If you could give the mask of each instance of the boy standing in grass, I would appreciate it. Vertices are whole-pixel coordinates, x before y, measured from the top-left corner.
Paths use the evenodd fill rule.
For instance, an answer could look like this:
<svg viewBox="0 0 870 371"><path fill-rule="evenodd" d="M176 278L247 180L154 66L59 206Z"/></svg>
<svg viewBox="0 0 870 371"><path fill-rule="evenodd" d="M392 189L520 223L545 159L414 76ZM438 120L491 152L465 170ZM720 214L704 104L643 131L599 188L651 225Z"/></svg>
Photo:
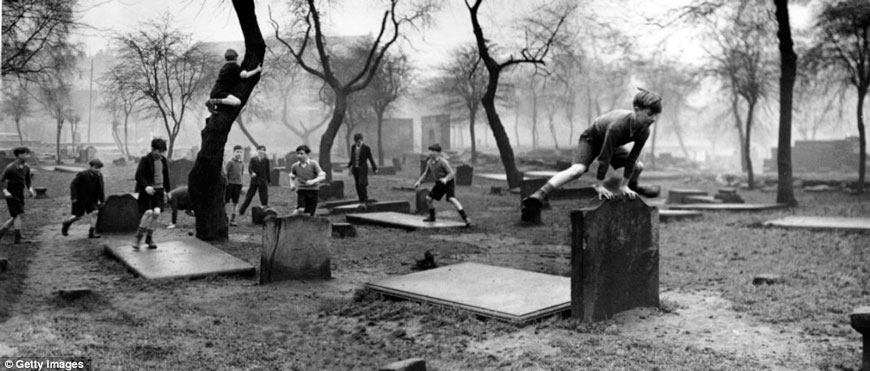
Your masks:
<svg viewBox="0 0 870 371"><path fill-rule="evenodd" d="M298 189L297 194L297 207L293 214L303 212L314 217L318 201L318 188L319 184L326 179L326 174L317 162L309 157L311 150L307 145L300 145L296 150L298 161L291 166L289 176L291 180L290 185L291 191Z"/></svg>
<svg viewBox="0 0 870 371"><path fill-rule="evenodd" d="M600 198L612 199L613 193L604 186L605 176L610 165L617 169L624 166L624 176L619 190L632 200L639 194L646 197L657 197L658 193L657 189L639 186L638 179L643 169L643 163L637 159L650 133L649 127L655 122L662 109L660 95L641 89L634 98L632 110L616 110L603 114L594 120L591 127L583 132L579 139L577 157L573 165L552 177L544 186L522 201L524 209L532 213L540 212L543 201L550 192L581 176L587 171L590 164L597 158L599 165L596 177L597 181L593 186ZM631 142L635 143L630 152L621 146Z"/></svg>
<svg viewBox="0 0 870 371"><path fill-rule="evenodd" d="M266 155L266 148L263 144L257 147L258 156L251 158L248 168L251 176L250 184L244 201L239 209L239 215L243 215L251 202L255 194L259 192L259 197L261 205L264 209L268 204L268 186L270 182L270 162Z"/></svg>
<svg viewBox="0 0 870 371"><path fill-rule="evenodd" d="M138 194L139 211L142 215L139 227L132 246L136 249L140 248L143 235L146 236L145 242L150 250L158 248L153 239L154 227L165 205L166 192L171 189L170 184L168 162L164 155L167 149L166 141L161 138L156 138L151 141L152 151L140 159L135 175L136 184L135 190Z"/></svg>
<svg viewBox="0 0 870 371"><path fill-rule="evenodd" d="M79 220L87 214L90 227L89 226L88 238L100 238L101 236L95 231L96 221L96 212L105 201L104 188L104 183L101 171L103 164L99 159L94 159L89 162L89 169L77 173L70 185L70 190L72 205L72 216L63 221L61 231L63 236L68 236L69 228L74 222Z"/></svg>
<svg viewBox="0 0 870 371"><path fill-rule="evenodd" d="M230 226L237 226L235 219L238 209L238 205L242 188L242 178L244 167L242 159L243 150L241 145L235 145L233 148L233 157L226 163L226 175L228 183L226 190L225 203L232 202L233 206L229 223Z"/></svg>
<svg viewBox="0 0 870 371"><path fill-rule="evenodd" d="M428 147L429 152L426 169L414 186L416 189L426 179L429 173L433 174L436 180L435 184L427 196L426 200L429 211L429 216L422 221L427 222L432 222L436 221L436 212L434 206L434 200L439 200L446 195L446 200L453 205L467 226L471 226L471 222L461 204L455 196L455 174L448 162L441 154L442 149L439 144L433 144Z"/></svg>
<svg viewBox="0 0 870 371"><path fill-rule="evenodd" d="M219 74L208 99L205 103L210 113L217 112L219 105L234 106L239 106L241 103L240 99L231 94L232 89L243 79L249 78L262 71L262 65L251 71L243 71L237 61L238 53L233 49L228 49L225 53L225 58L226 62L219 72Z"/></svg>
<svg viewBox="0 0 870 371"><path fill-rule="evenodd" d="M29 148L25 147L18 147L13 149L13 154L17 160L8 165L0 175L0 186L3 190L3 194L5 198L11 218L0 227L0 239L11 227L14 231L14 243L17 244L36 242L25 238L21 235L21 229L23 224L25 190L30 198L36 195L31 185L32 177L30 168L26 163L31 154Z"/></svg>

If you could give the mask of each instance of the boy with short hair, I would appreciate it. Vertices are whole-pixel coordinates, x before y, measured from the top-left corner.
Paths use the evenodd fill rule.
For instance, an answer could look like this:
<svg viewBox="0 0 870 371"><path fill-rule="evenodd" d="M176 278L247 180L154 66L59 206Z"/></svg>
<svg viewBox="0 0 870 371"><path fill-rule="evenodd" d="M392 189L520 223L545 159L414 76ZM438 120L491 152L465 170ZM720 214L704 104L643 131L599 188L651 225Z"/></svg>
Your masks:
<svg viewBox="0 0 870 371"><path fill-rule="evenodd" d="M237 226L235 220L236 214L238 211L238 205L242 188L242 178L244 169L244 165L242 160L243 150L242 145L235 145L233 148L233 157L227 162L225 170L228 184L227 185L225 196L225 203L232 201L233 206L229 223L230 226Z"/></svg>
<svg viewBox="0 0 870 371"><path fill-rule="evenodd" d="M228 49L225 53L225 58L226 62L219 72L219 74L208 99L205 103L210 113L217 112L218 105L239 106L241 103L240 99L231 94L235 86L243 79L253 76L262 71L262 64L253 70L249 71L243 71L237 61L238 53L233 49Z"/></svg>
<svg viewBox="0 0 870 371"><path fill-rule="evenodd" d="M26 163L30 156L31 152L28 147L18 147L13 149L13 154L16 160L8 165L0 175L0 186L3 186L3 194L6 200L11 219L5 222L0 228L0 239L11 227L14 231L14 244L31 243L35 241L24 238L21 233L21 229L23 224L25 190L27 193L28 197L33 197L35 193L32 187L32 174L30 168Z"/></svg>
<svg viewBox="0 0 870 371"><path fill-rule="evenodd" d="M266 155L266 147L260 144L257 148L258 156L251 158L248 167L251 178L250 184L244 201L239 209L239 215L243 215L251 202L255 194L259 193L260 202L262 207L266 208L268 204L268 186L270 182L270 176L271 170L269 160Z"/></svg>
<svg viewBox="0 0 870 371"><path fill-rule="evenodd" d="M326 174L317 162L309 157L311 150L307 145L301 145L295 150L299 160L291 166L289 176L291 181L290 186L291 191L298 189L297 194L297 207L293 213L297 213L304 212L314 217L318 201L318 187L319 183L326 179Z"/></svg>
<svg viewBox="0 0 870 371"><path fill-rule="evenodd" d="M467 226L471 226L471 222L461 204L455 195L455 174L448 162L441 154L442 149L439 144L433 144L428 147L429 150L426 169L414 186L416 189L426 179L429 173L433 174L436 180L435 184L427 196L426 200L429 211L429 216L422 221L427 222L432 222L436 221L436 212L434 206L434 200L439 200L446 195L446 201L450 202L455 208Z"/></svg>
<svg viewBox="0 0 870 371"><path fill-rule="evenodd" d="M157 245L153 242L153 233L156 222L165 206L166 193L170 188L168 161L164 155L167 150L167 145L165 140L161 138L154 138L151 142L152 151L140 159L135 175L136 184L135 190L138 194L139 211L142 215L139 227L132 246L136 249L140 248L143 235L146 236L145 242L149 249L156 249Z"/></svg>
<svg viewBox="0 0 870 371"><path fill-rule="evenodd" d="M354 144L351 149L351 155L347 167L351 169L351 172L354 177L356 191L358 195L359 202L364 205L368 200L367 190L368 180L368 163L371 163L373 173L377 174L377 166L375 162L370 148L367 144L363 143L363 135L357 132L354 136Z"/></svg>
<svg viewBox="0 0 870 371"><path fill-rule="evenodd" d="M99 159L94 159L89 162L89 169L77 173L70 185L70 192L72 204L71 217L63 221L61 231L63 236L68 236L69 228L74 222L79 220L86 215L88 216L89 227L88 238L92 239L102 237L95 231L96 223L96 213L105 201L104 188L104 183L101 171L103 164Z"/></svg>
<svg viewBox="0 0 870 371"><path fill-rule="evenodd" d="M543 201L550 192L581 176L587 171L590 164L597 158L599 165L594 187L600 198L612 199L613 193L604 186L605 177L609 166L616 168L624 167L624 177L619 189L632 200L639 194L646 197L658 197L658 189L638 186L638 179L643 169L643 163L638 160L641 150L650 134L649 128L656 120L662 109L661 99L659 95L640 88L633 101L633 110L616 110L603 114L594 120L591 127L584 131L579 138L577 156L573 165L552 177L544 186L523 200L523 208L532 213L539 212ZM634 143L630 152L622 146L630 142Z"/></svg>

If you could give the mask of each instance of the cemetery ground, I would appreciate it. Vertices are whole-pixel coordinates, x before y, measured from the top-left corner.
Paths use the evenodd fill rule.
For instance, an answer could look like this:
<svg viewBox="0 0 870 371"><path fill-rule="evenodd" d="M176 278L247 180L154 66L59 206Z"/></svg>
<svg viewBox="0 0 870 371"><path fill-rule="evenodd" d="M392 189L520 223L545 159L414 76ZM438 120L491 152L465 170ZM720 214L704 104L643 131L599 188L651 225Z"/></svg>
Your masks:
<svg viewBox="0 0 870 371"><path fill-rule="evenodd" d="M414 232L358 225L358 238L333 239L333 279L324 281L289 281L260 285L256 277L240 276L151 281L136 276L104 254L102 243L114 238L126 244L130 236L104 236L102 241L88 240L86 224L74 224L69 237L60 236L60 222L69 211L69 184L73 174L38 170L35 185L48 188L49 199L27 199L27 232L41 241L32 245L12 245L8 235L0 244L0 255L9 258L9 269L0 275L0 356L89 356L98 370L156 369L173 370L374 370L391 362L413 357L425 358L429 370L810 370L857 370L860 366L860 335L849 326L848 312L870 302L870 234L763 228L761 222L789 215L870 216L870 197L837 192L808 193L797 190L799 208L756 212L706 212L701 219L663 223L660 227L660 266L662 309L636 309L602 322L586 324L567 318L550 318L522 326L481 318L455 309L385 298L362 288L362 284L388 276L410 273L426 251L432 251L439 266L468 261L568 276L570 244L568 211L585 203L577 200L552 201L553 209L544 212L542 226L519 226L519 196L508 192L491 196L489 187L506 185L476 178L472 187L457 187L458 196L475 222L471 229ZM230 240L214 246L259 267L261 227L250 224L249 213L230 232ZM413 184L417 166L408 166L396 176L370 176L370 197L380 200L404 199L413 203L414 193L392 189ZM131 191L134 166L108 166L104 170L109 195ZM654 182L667 188L698 188L713 192L719 187L710 177ZM283 214L296 204L283 176L282 187L270 187L270 201ZM177 230L158 229L156 241L188 237L195 221L181 212ZM92 289L92 294L75 300L60 299L57 290L81 286ZM776 193L741 190L746 202L773 202ZM753 286L753 276L765 273L781 275L781 283ZM440 218L458 218L449 203L437 203ZM341 173L347 197L354 197L352 178ZM344 216L329 216L332 221L344 221ZM161 225L168 223L168 213L161 216ZM8 215L4 204L0 209L4 220Z"/></svg>

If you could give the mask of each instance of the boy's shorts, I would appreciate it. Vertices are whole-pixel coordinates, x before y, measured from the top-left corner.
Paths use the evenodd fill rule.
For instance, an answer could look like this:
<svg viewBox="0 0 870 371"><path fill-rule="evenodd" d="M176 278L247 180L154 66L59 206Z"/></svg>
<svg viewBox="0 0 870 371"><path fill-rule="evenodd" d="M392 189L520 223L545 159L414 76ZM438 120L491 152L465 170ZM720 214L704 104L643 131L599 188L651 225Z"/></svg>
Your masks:
<svg viewBox="0 0 870 371"><path fill-rule="evenodd" d="M431 191L429 192L428 197L440 201L442 197L446 195L446 199L455 198L455 181L451 179L446 184L439 181L436 181Z"/></svg>
<svg viewBox="0 0 870 371"><path fill-rule="evenodd" d="M228 184L225 193L225 203L232 201L235 204L239 203L240 196L242 188L242 184Z"/></svg>
<svg viewBox="0 0 870 371"><path fill-rule="evenodd" d="M576 164L582 164L588 169L590 164L598 157L602 149L602 142L592 137L587 133L585 132L579 137L577 150L574 162ZM611 158L610 164L614 169L618 169L624 167L627 161L629 151L621 146L614 149Z"/></svg>
<svg viewBox="0 0 870 371"><path fill-rule="evenodd" d="M6 201L9 212L11 217L15 217L21 214L24 214L24 199L23 194L17 195L13 192L9 192L12 193L12 197L6 197Z"/></svg>
<svg viewBox="0 0 870 371"><path fill-rule="evenodd" d="M297 209L304 209L305 213L313 216L316 210L318 202L318 190L297 190Z"/></svg>
<svg viewBox="0 0 870 371"><path fill-rule="evenodd" d="M72 215L79 217L97 210L98 208L96 204L85 204L77 202L73 202L72 205Z"/></svg>
<svg viewBox="0 0 870 371"><path fill-rule="evenodd" d="M161 188L153 190L155 191L153 195L149 195L148 193L143 191L138 194L138 199L139 213L142 214L148 210L152 210L155 208L165 209L165 193L164 189Z"/></svg>

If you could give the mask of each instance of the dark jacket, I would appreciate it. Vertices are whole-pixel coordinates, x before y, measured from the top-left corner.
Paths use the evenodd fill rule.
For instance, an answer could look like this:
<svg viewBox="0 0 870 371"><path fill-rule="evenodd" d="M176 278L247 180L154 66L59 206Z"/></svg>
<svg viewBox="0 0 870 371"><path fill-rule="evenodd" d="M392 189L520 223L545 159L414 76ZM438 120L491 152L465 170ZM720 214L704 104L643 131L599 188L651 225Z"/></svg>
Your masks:
<svg viewBox="0 0 870 371"><path fill-rule="evenodd" d="M154 177L154 161L152 153L149 153L141 158L138 165L135 175L136 184L134 191L137 193L145 192L145 188L152 185ZM165 192L170 191L169 168L167 159L163 155L159 156L163 166L163 188Z"/></svg>
<svg viewBox="0 0 870 371"><path fill-rule="evenodd" d="M255 156L250 159L249 166L249 173L256 173L256 177L252 176L250 185L266 185L270 184L270 172L271 172L269 159L267 158L260 160L259 156Z"/></svg>
<svg viewBox="0 0 870 371"><path fill-rule="evenodd" d="M371 148L366 144L364 142L360 148L359 161L358 167L362 173L368 173L368 163L372 163L371 164L373 171L377 171L377 167L375 162L373 158ZM354 143L351 149L350 159L348 163L348 167L353 168L354 156L356 155L357 147Z"/></svg>
<svg viewBox="0 0 870 371"><path fill-rule="evenodd" d="M102 175L100 172L89 169L77 173L70 185L70 189L71 199L75 202L82 205L91 205L100 204L105 201L104 192L104 183Z"/></svg>

